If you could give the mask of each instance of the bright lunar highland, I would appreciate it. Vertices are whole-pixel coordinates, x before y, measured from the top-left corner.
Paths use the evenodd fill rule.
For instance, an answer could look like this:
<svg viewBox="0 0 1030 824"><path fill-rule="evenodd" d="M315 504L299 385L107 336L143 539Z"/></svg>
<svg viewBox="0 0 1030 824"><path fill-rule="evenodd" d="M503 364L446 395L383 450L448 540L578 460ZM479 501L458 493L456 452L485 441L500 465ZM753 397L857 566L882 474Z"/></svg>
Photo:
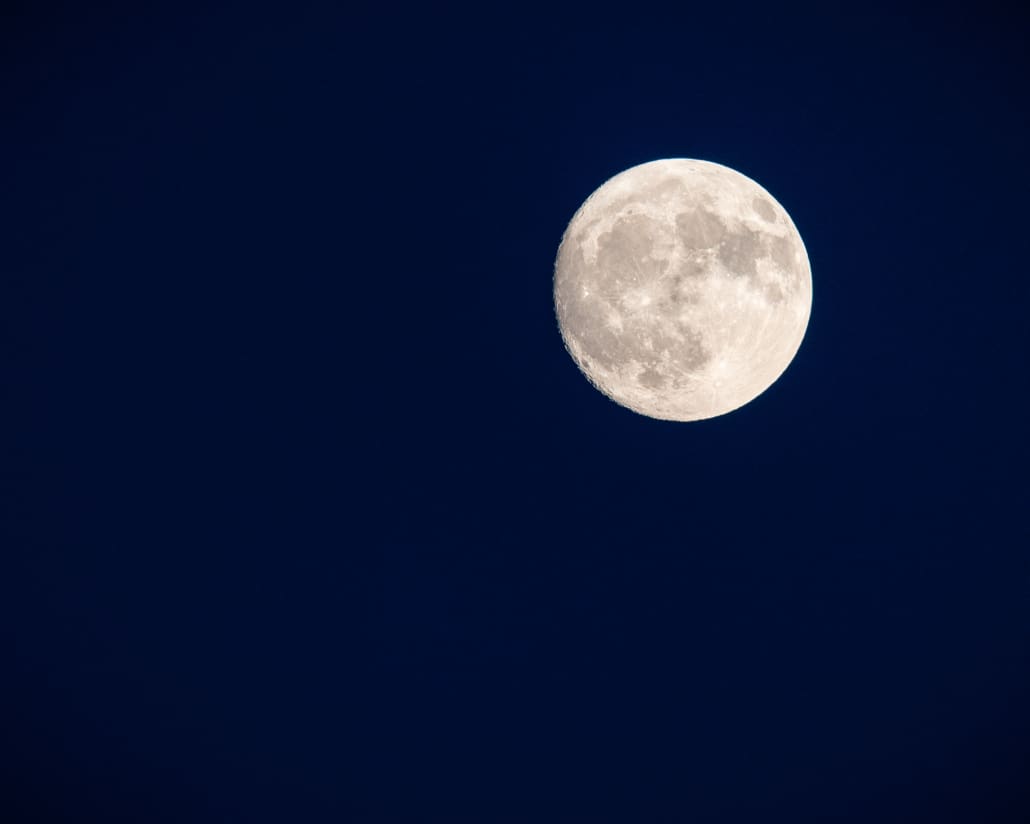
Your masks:
<svg viewBox="0 0 1030 824"><path fill-rule="evenodd" d="M665 159L639 165L622 172L598 188L574 215L561 241L555 266L554 301L561 334L576 364L596 387L619 404L653 418L682 421L699 420L725 414L755 399L784 372L800 346L810 315L812 295L811 269L800 235L784 208L755 181L723 165L694 159Z"/></svg>

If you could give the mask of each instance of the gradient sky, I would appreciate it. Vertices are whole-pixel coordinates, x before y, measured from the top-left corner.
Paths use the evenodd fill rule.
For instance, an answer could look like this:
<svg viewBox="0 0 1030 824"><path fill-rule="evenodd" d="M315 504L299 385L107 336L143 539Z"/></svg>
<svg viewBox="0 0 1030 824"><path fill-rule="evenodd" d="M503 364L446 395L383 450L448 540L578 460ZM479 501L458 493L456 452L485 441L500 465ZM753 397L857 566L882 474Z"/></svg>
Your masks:
<svg viewBox="0 0 1030 824"><path fill-rule="evenodd" d="M3 643L0 819L11 822L833 822L1014 824L1030 820L1030 397L1026 207L1030 199L1027 15L1003 4L678 4L673 12L599 4L541 10L360 4L242 3L12 6L0 28L3 175L0 257L0 639ZM784 376L754 402L728 416L688 425L649 420L609 402L586 382L562 347L551 303L552 264L564 227L584 198L611 175L640 162L675 155L718 161L756 179L791 213L811 257L815 298L806 341Z"/></svg>

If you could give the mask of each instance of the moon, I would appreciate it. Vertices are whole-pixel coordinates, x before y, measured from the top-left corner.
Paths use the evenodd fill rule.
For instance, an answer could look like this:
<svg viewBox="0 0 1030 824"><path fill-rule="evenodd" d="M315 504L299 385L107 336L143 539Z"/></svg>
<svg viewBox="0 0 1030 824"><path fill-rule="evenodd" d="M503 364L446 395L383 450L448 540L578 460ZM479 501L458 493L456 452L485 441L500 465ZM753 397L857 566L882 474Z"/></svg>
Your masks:
<svg viewBox="0 0 1030 824"><path fill-rule="evenodd" d="M761 185L727 166L696 159L663 159L635 166L608 180L587 199L569 222L558 251L554 274L554 308L565 347L590 383L618 404L652 418L675 421L695 421L723 415L754 400L780 377L797 353L809 322L812 297L811 267L800 234L784 208Z"/></svg>

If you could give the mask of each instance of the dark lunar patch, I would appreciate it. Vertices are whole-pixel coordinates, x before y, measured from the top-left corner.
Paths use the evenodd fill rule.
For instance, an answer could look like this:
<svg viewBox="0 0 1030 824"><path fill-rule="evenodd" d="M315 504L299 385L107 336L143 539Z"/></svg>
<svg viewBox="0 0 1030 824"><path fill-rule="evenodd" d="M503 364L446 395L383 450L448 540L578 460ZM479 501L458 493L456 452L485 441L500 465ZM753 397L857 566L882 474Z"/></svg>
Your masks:
<svg viewBox="0 0 1030 824"><path fill-rule="evenodd" d="M685 323L677 322L675 326L678 334L669 334L653 330L651 335L627 336L627 360L635 360L645 365L648 370L654 371L664 359L676 371L693 372L701 368L709 361L711 354L704 346L702 336Z"/></svg>
<svg viewBox="0 0 1030 824"><path fill-rule="evenodd" d="M674 289L670 288L662 291L658 296L655 302L655 308L657 312L663 315L668 315L676 312L680 299L677 293Z"/></svg>
<svg viewBox="0 0 1030 824"><path fill-rule="evenodd" d="M776 218L776 213L773 207L768 201L763 198L755 198L752 202L752 207L759 217L768 222L774 222Z"/></svg>
<svg viewBox="0 0 1030 824"><path fill-rule="evenodd" d="M616 221L609 231L601 234L598 239L597 272L604 283L625 286L641 285L650 282L663 272L668 265L667 261L653 259L652 254L655 239L660 232L656 222L645 216L633 214L623 217Z"/></svg>
<svg viewBox="0 0 1030 824"><path fill-rule="evenodd" d="M775 237L771 243L770 253L774 262L783 269L788 272L793 272L795 267L794 252L794 245L791 238L787 237Z"/></svg>
<svg viewBox="0 0 1030 824"><path fill-rule="evenodd" d="M702 335L684 322L677 322L677 329L686 340L677 342L675 349L672 353L674 362L677 367L689 372L693 372L703 367L711 358L711 353L705 348Z"/></svg>
<svg viewBox="0 0 1030 824"><path fill-rule="evenodd" d="M761 236L758 232L748 229L742 229L737 233L726 236L720 245L718 255L730 274L736 276L754 276L757 272L757 258L763 255Z"/></svg>
<svg viewBox="0 0 1030 824"><path fill-rule="evenodd" d="M666 378L652 368L648 367L638 378L638 383L648 388L657 389L663 388L666 382Z"/></svg>
<svg viewBox="0 0 1030 824"><path fill-rule="evenodd" d="M617 363L639 362L645 369L638 380L641 384L653 388L664 386L668 379L662 372L663 365L671 368L674 373L682 372L691 373L701 368L710 358L710 354L704 347L701 335L685 324L676 322L676 332L667 332L654 328L649 322L639 326L632 324L628 325L625 334L621 336L621 348L616 359Z"/></svg>
<svg viewBox="0 0 1030 824"><path fill-rule="evenodd" d="M714 214L701 208L681 213L676 218L677 231L684 245L689 249L705 249L716 245L724 238L726 231L726 227L720 219Z"/></svg>
<svg viewBox="0 0 1030 824"><path fill-rule="evenodd" d="M668 316L677 314L685 306L697 303L699 299L696 288L682 276L677 276L671 280L666 282L662 291L656 301L656 308L659 313Z"/></svg>

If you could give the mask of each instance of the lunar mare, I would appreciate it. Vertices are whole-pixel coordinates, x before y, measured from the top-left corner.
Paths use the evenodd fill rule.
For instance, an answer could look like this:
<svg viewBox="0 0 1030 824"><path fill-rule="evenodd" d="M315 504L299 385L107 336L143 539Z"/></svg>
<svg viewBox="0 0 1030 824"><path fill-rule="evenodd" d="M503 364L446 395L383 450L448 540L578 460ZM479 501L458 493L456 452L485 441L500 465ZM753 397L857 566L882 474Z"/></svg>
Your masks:
<svg viewBox="0 0 1030 824"><path fill-rule="evenodd" d="M555 265L554 296L557 318L566 349L591 383L616 402L639 413L658 419L687 421L716 417L740 407L761 394L784 372L798 350L808 324L812 297L811 267L799 233L784 208L755 181L725 166L694 159L666 159L635 166L607 181L589 197L573 217L561 241Z"/></svg>

